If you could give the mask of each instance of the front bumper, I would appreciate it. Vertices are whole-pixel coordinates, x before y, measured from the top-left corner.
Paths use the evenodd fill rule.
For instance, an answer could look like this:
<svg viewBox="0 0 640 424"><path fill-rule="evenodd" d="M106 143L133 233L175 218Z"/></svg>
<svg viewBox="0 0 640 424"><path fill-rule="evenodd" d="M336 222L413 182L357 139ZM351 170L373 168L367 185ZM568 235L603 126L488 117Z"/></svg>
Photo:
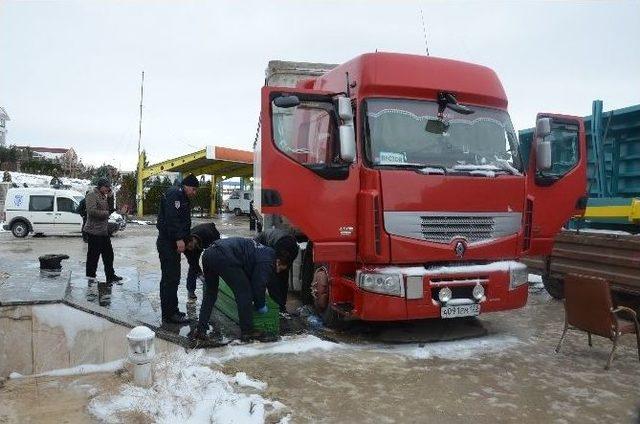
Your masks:
<svg viewBox="0 0 640 424"><path fill-rule="evenodd" d="M9 225L7 224L3 224L2 226L3 230L9 231L11 229Z"/></svg>
<svg viewBox="0 0 640 424"><path fill-rule="evenodd" d="M409 320L441 317L441 308L448 304L438 301L438 290L447 286L453 291L453 297L449 304L466 300L480 304L480 313L516 309L525 305L528 297L528 289L527 284L511 287L511 272L509 267L517 266L521 273L523 264L511 261L503 261L481 265L464 266L456 265L425 269L421 267L401 268L378 268L371 271L386 273L401 273L404 285L402 297L372 292L362 289L355 280L340 279L343 288L342 293L350 291L350 302L352 306L349 317L369 321L386 321ZM471 295L473 287L479 284L484 287L484 297L478 301Z"/></svg>

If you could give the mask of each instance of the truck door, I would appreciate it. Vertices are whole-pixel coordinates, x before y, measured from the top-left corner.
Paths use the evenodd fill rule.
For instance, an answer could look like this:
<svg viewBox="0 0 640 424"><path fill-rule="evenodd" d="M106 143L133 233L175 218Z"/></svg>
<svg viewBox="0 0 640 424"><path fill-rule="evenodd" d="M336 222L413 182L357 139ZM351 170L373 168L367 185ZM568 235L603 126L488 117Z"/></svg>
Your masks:
<svg viewBox="0 0 640 424"><path fill-rule="evenodd" d="M583 120L579 117L547 114L538 114L537 119L550 118L550 134L545 137L551 144L551 168L543 170L538 168L536 153L539 137L536 129L531 149L527 181L527 197L525 213L525 234L523 250L525 254L530 256L550 254L555 236L572 216L583 211L586 206L587 180L586 176L587 158L586 139Z"/></svg>
<svg viewBox="0 0 640 424"><path fill-rule="evenodd" d="M255 200L253 205L263 214L279 215L286 218L314 242L314 257L326 247L335 252L340 251L351 260L355 260L355 254L357 194L359 189L359 175L352 161L342 161L340 150L340 136L343 122L338 114L337 99L332 93L313 90L276 87L264 87L262 91L261 132L261 143L256 148L256 159L254 175ZM278 107L276 99L294 95L300 103Z"/></svg>
<svg viewBox="0 0 640 424"><path fill-rule="evenodd" d="M80 233L82 228L82 218L77 212L76 214L77 205L74 200L68 197L58 197L57 195L56 200L55 223L55 232L67 234L72 233Z"/></svg>

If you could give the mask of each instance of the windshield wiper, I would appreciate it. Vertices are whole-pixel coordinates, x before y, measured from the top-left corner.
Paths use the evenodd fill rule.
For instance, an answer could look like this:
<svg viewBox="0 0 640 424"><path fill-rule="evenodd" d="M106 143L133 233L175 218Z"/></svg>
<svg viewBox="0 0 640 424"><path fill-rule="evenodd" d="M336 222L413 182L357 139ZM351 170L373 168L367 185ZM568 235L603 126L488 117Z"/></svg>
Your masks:
<svg viewBox="0 0 640 424"><path fill-rule="evenodd" d="M436 174L447 175L448 169L441 165L436 165L417 163L378 163L377 166L383 166L403 168L417 168L416 171L417 172L425 174Z"/></svg>
<svg viewBox="0 0 640 424"><path fill-rule="evenodd" d="M422 165L424 166L416 171L418 172L427 175L446 175L448 171L446 167L439 165Z"/></svg>
<svg viewBox="0 0 640 424"><path fill-rule="evenodd" d="M503 159L496 159L496 161L501 169L506 171L512 174L513 175L522 175L522 173L517 169L510 164L507 160Z"/></svg>

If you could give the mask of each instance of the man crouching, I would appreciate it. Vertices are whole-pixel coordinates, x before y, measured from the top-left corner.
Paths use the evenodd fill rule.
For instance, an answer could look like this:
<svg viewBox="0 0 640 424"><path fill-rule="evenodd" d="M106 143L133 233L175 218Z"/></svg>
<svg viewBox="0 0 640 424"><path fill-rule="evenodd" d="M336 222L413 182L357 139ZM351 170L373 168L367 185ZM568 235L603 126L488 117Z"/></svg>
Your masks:
<svg viewBox="0 0 640 424"><path fill-rule="evenodd" d="M268 312L265 293L267 283L275 273L284 271L290 266L292 259L291 253L285 249L276 251L253 240L239 237L217 240L203 252L202 261L204 278L203 299L196 330L192 332L191 337L202 340L207 340L207 332L212 311L218 295L219 278L222 277L227 284L233 291L237 306L241 336L241 341L248 342L259 335L252 333L252 318L253 310L263 314Z"/></svg>

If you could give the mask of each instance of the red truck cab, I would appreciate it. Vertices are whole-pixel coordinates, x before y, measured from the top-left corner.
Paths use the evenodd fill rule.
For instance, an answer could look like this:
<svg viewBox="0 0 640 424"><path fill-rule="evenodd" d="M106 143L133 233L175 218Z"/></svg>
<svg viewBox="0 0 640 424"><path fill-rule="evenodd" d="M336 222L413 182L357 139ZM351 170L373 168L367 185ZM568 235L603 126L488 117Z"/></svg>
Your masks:
<svg viewBox="0 0 640 424"><path fill-rule="evenodd" d="M536 139L526 165L507 110L507 97L495 72L483 66L432 57L387 53L364 54L315 78L300 81L297 87L266 87L262 88L261 139L256 147L254 171L255 207L264 216L283 217L308 240L315 272L310 282L316 307L328 321L341 318L382 321L459 317L522 307L527 301L527 267L518 261L521 256L549 254L555 234L580 206L586 190L586 144L582 118L547 114L538 115ZM280 220L266 222L267 228Z"/></svg>

